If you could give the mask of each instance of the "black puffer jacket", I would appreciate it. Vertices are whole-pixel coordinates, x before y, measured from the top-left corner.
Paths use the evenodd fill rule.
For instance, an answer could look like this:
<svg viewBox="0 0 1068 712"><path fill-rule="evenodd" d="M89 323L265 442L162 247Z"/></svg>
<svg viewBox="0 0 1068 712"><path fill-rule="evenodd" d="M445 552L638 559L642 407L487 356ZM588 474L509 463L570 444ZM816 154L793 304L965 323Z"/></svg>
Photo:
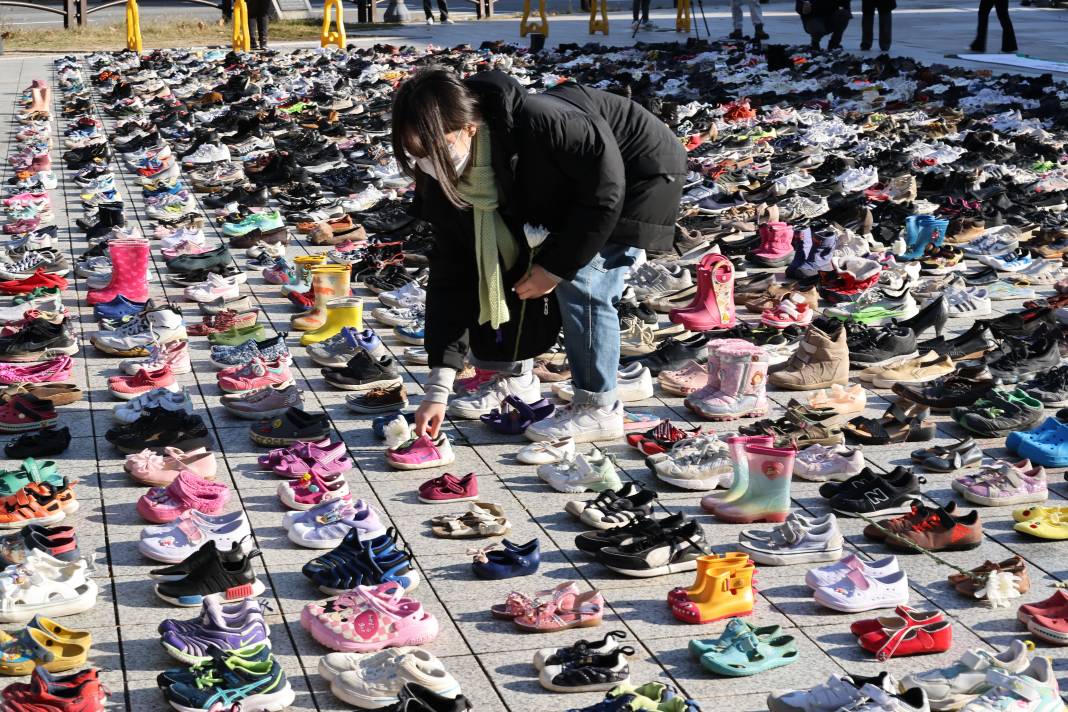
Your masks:
<svg viewBox="0 0 1068 712"><path fill-rule="evenodd" d="M629 99L568 83L541 94L530 94L510 76L496 70L471 76L465 84L479 96L481 113L492 135L492 161L498 185L500 212L519 242L524 243L524 224L547 227L552 234L537 253L535 262L561 278L570 279L608 242L659 250L669 249L674 238L674 206L653 205L639 186L652 180L681 181L686 171L686 154L680 143L663 122ZM478 311L472 215L469 210L459 210L446 200L436 181L428 178L418 185L413 211L436 227L438 241L430 260L425 341L431 367L445 365L460 369L469 341L482 359L510 360L515 339L507 325L497 334L476 326ZM525 245L519 263L505 278L506 292L525 274L528 257ZM511 308L513 322L517 320L518 308Z"/></svg>

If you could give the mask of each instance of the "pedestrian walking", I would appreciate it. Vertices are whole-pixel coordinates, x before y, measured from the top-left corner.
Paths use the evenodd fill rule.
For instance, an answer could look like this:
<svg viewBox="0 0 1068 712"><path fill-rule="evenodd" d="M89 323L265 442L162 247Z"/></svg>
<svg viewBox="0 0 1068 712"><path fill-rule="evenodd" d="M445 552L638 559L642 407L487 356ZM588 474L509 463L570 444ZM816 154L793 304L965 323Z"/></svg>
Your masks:
<svg viewBox="0 0 1068 712"><path fill-rule="evenodd" d="M649 16L651 0L632 0L632 30L655 30L655 25L650 21Z"/></svg>
<svg viewBox="0 0 1068 712"><path fill-rule="evenodd" d="M892 39L892 12L896 7L896 0L862 0L862 37L860 47L862 51L870 50L873 42L874 19L877 11L879 19L879 46L883 53L890 50Z"/></svg>
<svg viewBox="0 0 1068 712"><path fill-rule="evenodd" d="M1014 30L1009 13L1009 0L980 0L978 11L978 21L976 37L970 47L973 52L985 52L989 16L992 9L996 10L997 17L1002 29L1002 37L1001 52L1015 52L1018 48Z"/></svg>
<svg viewBox="0 0 1068 712"><path fill-rule="evenodd" d="M747 3L749 8L750 19L754 26L754 39L760 40L769 39L769 35L764 32L764 22L758 0L731 0L730 4L732 16L733 30L728 38L740 40L745 38L743 30L743 1Z"/></svg>
<svg viewBox="0 0 1068 712"><path fill-rule="evenodd" d="M437 0L437 4L440 15L439 16L441 24L453 24L453 20L449 16L449 12L447 0ZM433 13L432 0L423 0L423 7L427 25L433 25L435 21Z"/></svg>

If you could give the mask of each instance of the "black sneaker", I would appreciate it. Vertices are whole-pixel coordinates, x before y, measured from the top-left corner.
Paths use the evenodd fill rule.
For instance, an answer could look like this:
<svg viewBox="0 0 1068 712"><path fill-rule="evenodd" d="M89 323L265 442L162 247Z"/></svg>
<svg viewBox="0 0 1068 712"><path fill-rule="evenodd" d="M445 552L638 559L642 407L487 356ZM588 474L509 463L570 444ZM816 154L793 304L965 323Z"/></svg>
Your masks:
<svg viewBox="0 0 1068 712"><path fill-rule="evenodd" d="M901 359L919 356L916 346L916 336L911 328L894 325L888 325L881 327L868 327L861 324L849 323L847 327L847 340L851 365L861 368L885 365Z"/></svg>
<svg viewBox="0 0 1068 712"><path fill-rule="evenodd" d="M201 200L207 208L220 209L231 203L236 203L242 206L251 207L266 207L268 200L268 192L266 188L259 188L250 184L236 186L229 192L205 197Z"/></svg>
<svg viewBox="0 0 1068 712"><path fill-rule="evenodd" d="M1010 432L1028 430L1042 419L1044 409L1042 403L1022 390L1009 391L995 389L972 405L955 408L951 411L951 416L956 423L969 432L983 438L1006 437Z"/></svg>
<svg viewBox="0 0 1068 712"><path fill-rule="evenodd" d="M848 517L858 514L863 514L870 517L907 513L912 509L911 501L921 492L921 486L926 480L903 468L903 472L882 478L867 480L847 491L843 491L832 498L829 504L832 510L839 515Z"/></svg>
<svg viewBox="0 0 1068 712"><path fill-rule="evenodd" d="M1006 341L1007 351L987 365L992 376L996 381L1009 384L1031 379L1040 372L1055 368L1060 365L1061 361L1058 339L1051 334L1044 333L1032 343L1019 339L1010 339Z"/></svg>
<svg viewBox="0 0 1068 712"><path fill-rule="evenodd" d="M343 368L322 368L321 373L327 383L339 389L351 391L367 391L376 388L386 388L397 385L402 382L396 362L388 354L376 359L363 350L359 350Z"/></svg>
<svg viewBox="0 0 1068 712"><path fill-rule="evenodd" d="M1054 310L1047 307L1039 307L1005 315L989 322L992 333L998 338L1005 338L1010 336L1023 337L1028 337L1046 328L1058 327L1058 323L1054 315Z"/></svg>
<svg viewBox="0 0 1068 712"><path fill-rule="evenodd" d="M105 434L105 438L122 452L128 454L147 449L160 449L166 447L176 447L183 450L187 450L199 447L211 448L212 444L211 437L203 420L199 415L161 409L146 410L140 419L131 424L125 424L111 428Z"/></svg>
<svg viewBox="0 0 1068 712"><path fill-rule="evenodd" d="M590 554L596 554L606 548L616 548L633 539L657 535L663 532L678 529L691 522L683 513L676 513L660 520L656 520L650 517L641 517L622 527L608 530L588 531L576 536L575 544L578 549Z"/></svg>
<svg viewBox="0 0 1068 712"><path fill-rule="evenodd" d="M652 353L640 356L632 356L621 359L621 364L625 366L636 362L648 367L654 376L663 371L680 369L688 360L694 360L704 364L707 360L707 352L708 336L704 334L696 334L682 341L671 338L666 339Z"/></svg>
<svg viewBox="0 0 1068 712"><path fill-rule="evenodd" d="M940 336L920 343L917 348L922 352L933 351L941 356L949 356L955 361L968 360L980 358L988 351L996 348L998 341L988 321L981 320L975 322L964 334L952 339L946 339Z"/></svg>
<svg viewBox="0 0 1068 712"><path fill-rule="evenodd" d="M64 426L60 428L49 427L30 433L23 434L5 446L5 454L11 459L24 459L30 457L39 458L57 455L63 453L71 444L71 435L68 427Z"/></svg>
<svg viewBox="0 0 1068 712"><path fill-rule="evenodd" d="M988 393L994 386L994 381L985 366L962 366L955 372L926 383L914 384L895 383L892 389L894 393L912 402L927 406L934 410L944 410L959 406L971 405Z"/></svg>
<svg viewBox="0 0 1068 712"><path fill-rule="evenodd" d="M1061 366L1050 370L1041 372L1024 385L1023 389L1049 407L1061 407L1068 406L1068 366Z"/></svg>
<svg viewBox="0 0 1068 712"><path fill-rule="evenodd" d="M191 566L187 575L175 580L159 582L155 587L156 596L173 605L187 607L200 607L206 595L219 594L228 602L261 596L267 587L256 577L251 564L252 558L262 555L259 550L253 549L248 555L243 554L235 558L227 558L216 550ZM199 556L197 551L190 558Z"/></svg>
<svg viewBox="0 0 1068 712"><path fill-rule="evenodd" d="M597 559L601 564L618 573L635 577L647 578L696 569L698 557L707 554L708 546L701 525L694 520L673 530L665 530L642 537L636 537L616 547L605 547L597 553Z"/></svg>
<svg viewBox="0 0 1068 712"><path fill-rule="evenodd" d="M71 355L78 351L78 343L72 332L67 328L65 323L56 324L42 319L34 319L18 333L10 337L0 338L0 361L15 362L40 361L63 355Z"/></svg>
<svg viewBox="0 0 1068 712"><path fill-rule="evenodd" d="M889 473L884 475L866 466L861 472L841 482L828 482L821 485L818 491L820 496L826 499L832 499L838 495L852 492L867 487L870 482L876 482L886 478L899 478L911 471L898 465Z"/></svg>
<svg viewBox="0 0 1068 712"><path fill-rule="evenodd" d="M244 558L244 550L241 543L234 542L229 550L218 550L216 540L210 539L179 563L150 570L149 575L153 580L168 582L178 581L193 573L208 559L218 557L226 561L236 561Z"/></svg>
<svg viewBox="0 0 1068 712"><path fill-rule="evenodd" d="M408 712L466 712L474 707L463 694L452 697L446 697L426 687L413 682L406 682L398 693L398 709Z"/></svg>
<svg viewBox="0 0 1068 712"><path fill-rule="evenodd" d="M205 272L232 265L233 259L229 250L225 245L199 254L180 255L166 262L167 268L171 271L181 273Z"/></svg>

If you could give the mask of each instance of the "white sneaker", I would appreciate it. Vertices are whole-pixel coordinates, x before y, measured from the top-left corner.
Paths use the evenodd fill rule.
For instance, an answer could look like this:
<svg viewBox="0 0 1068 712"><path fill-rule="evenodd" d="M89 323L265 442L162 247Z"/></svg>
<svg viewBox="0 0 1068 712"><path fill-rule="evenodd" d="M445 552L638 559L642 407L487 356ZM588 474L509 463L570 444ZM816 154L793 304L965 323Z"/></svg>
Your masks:
<svg viewBox="0 0 1068 712"><path fill-rule="evenodd" d="M147 409L160 408L174 412L183 411L189 414L193 414L193 406L187 390L178 384L154 389L123 403L117 404L113 409L113 418L122 423L132 423L138 420Z"/></svg>
<svg viewBox="0 0 1068 712"><path fill-rule="evenodd" d="M362 709L374 709L391 706L398 703L397 695L407 682L421 685L444 697L455 697L460 694L460 685L437 658L423 649L402 647L370 654L348 654L354 659L346 661L339 660L336 653L329 654L320 661L319 673L331 681L331 692L342 701ZM331 669L341 670L331 677Z"/></svg>
<svg viewBox="0 0 1068 712"><path fill-rule="evenodd" d="M958 662L946 668L908 674L900 681L903 689L917 687L923 689L927 694L931 710L957 710L991 688L987 681L987 671L998 670L1007 674L1022 673L1030 665L1031 658L1026 643L1015 639L1007 649L996 655L984 649L966 651Z"/></svg>
<svg viewBox="0 0 1068 712"><path fill-rule="evenodd" d="M171 523L160 526L151 526L143 529L138 545L139 551L148 558L159 562L171 564L180 563L209 540L215 541L218 551L229 551L239 542L245 551L251 549L251 527L243 511L216 516L205 515L192 509L187 516L183 516Z"/></svg>
<svg viewBox="0 0 1068 712"><path fill-rule="evenodd" d="M844 540L837 523L837 519L832 515L824 522L818 525L807 527L798 519L787 521L769 532L770 537L763 541L739 536L739 549L745 552L755 562L768 565L786 565L798 563L813 563L827 561L836 561L842 557Z"/></svg>
<svg viewBox="0 0 1068 712"><path fill-rule="evenodd" d="M541 398L541 382L534 374L526 374L522 376L499 376L487 382L470 394L453 398L447 407L450 416L467 419L477 419L481 416L501 407L507 396L514 396L527 403L535 402Z"/></svg>
<svg viewBox="0 0 1068 712"><path fill-rule="evenodd" d="M961 290L954 290L946 293L949 314L956 317L969 316L983 316L992 314L992 301L986 288L978 287L968 287Z"/></svg>
<svg viewBox="0 0 1068 712"><path fill-rule="evenodd" d="M570 405L558 408L552 416L531 425L525 432L526 437L533 442L538 442L570 437L577 443L600 442L618 440L624 436L624 415L622 403L617 400L612 406L606 407Z"/></svg>
<svg viewBox="0 0 1068 712"><path fill-rule="evenodd" d="M281 243L268 243L261 241L257 241L253 246L246 249L246 256L251 259L255 259L264 254L273 258L284 257L286 253L286 245Z"/></svg>
<svg viewBox="0 0 1068 712"><path fill-rule="evenodd" d="M430 17L426 18L425 23L426 25L431 26L435 24L433 17Z"/></svg>
<svg viewBox="0 0 1068 712"><path fill-rule="evenodd" d="M687 490L706 491L714 489L720 485L727 486L733 481L733 466L727 444L714 435L710 437L697 437L691 448L680 448L669 451L667 458L661 459L653 464L654 472L659 479L674 486Z"/></svg>
<svg viewBox="0 0 1068 712"><path fill-rule="evenodd" d="M161 249L171 249L180 246L183 242L192 245L204 246L206 238L204 232L200 229L191 229L182 227L174 231L160 240L160 245Z"/></svg>
<svg viewBox="0 0 1068 712"><path fill-rule="evenodd" d="M98 349L106 353L121 355L146 355L151 344L160 344L179 339L187 339L186 331L180 314L170 309L158 309L133 319L114 331L108 332L97 332L91 338L91 343Z"/></svg>
<svg viewBox="0 0 1068 712"><path fill-rule="evenodd" d="M868 700L849 708L853 712L926 712L930 710L926 695L920 688L907 689L904 693L897 695L870 684L866 684L861 689L861 694Z"/></svg>
<svg viewBox="0 0 1068 712"><path fill-rule="evenodd" d="M530 465L542 465L559 463L575 455L575 443L569 436L556 440L532 443L522 448L517 454L517 459L520 463Z"/></svg>
<svg viewBox="0 0 1068 712"><path fill-rule="evenodd" d="M636 362L617 372L617 397L624 404L642 401L653 397L654 391L652 374L649 368ZM572 401L574 394L574 385L570 380L553 384L552 389L555 396L560 399L567 402Z"/></svg>
<svg viewBox="0 0 1068 712"><path fill-rule="evenodd" d="M558 464L543 464L537 469L538 476L559 492L572 493L580 493L590 491L599 492L619 489L622 484L615 467L600 449L596 449L587 456L580 454L572 458L568 457Z"/></svg>
<svg viewBox="0 0 1068 712"><path fill-rule="evenodd" d="M197 150L181 159L183 163L190 164L201 164L231 161L231 155L228 147L224 144L202 144Z"/></svg>
<svg viewBox="0 0 1068 712"><path fill-rule="evenodd" d="M1060 695L1058 683L1053 671L1051 658L1044 656L1035 656L1025 670L1016 674L1007 674L998 669L988 669L987 674L987 683L991 688L963 707L961 712L988 712L992 710L1012 710L1016 712L1061 712L1064 708Z"/></svg>
<svg viewBox="0 0 1068 712"><path fill-rule="evenodd" d="M833 564L812 569L807 572L805 578L806 585L813 589L835 585L852 571L857 570L869 576L888 576L899 571L899 565L896 557L892 556L876 561L868 562L861 559L855 554L851 554Z"/></svg>
<svg viewBox="0 0 1068 712"><path fill-rule="evenodd" d="M784 692L771 693L767 700L768 712L832 712L847 707L851 709L855 703L863 701L866 697L861 691L865 678L856 678L850 675L832 675L827 681L807 690L795 690ZM879 675L879 687L888 693L898 690L898 682L888 673L884 672Z"/></svg>
<svg viewBox="0 0 1068 712"><path fill-rule="evenodd" d="M814 445L799 452L794 465L794 474L802 479L818 482L833 481L843 481L861 472L865 465L863 453L860 448L850 448L844 445L830 446Z"/></svg>
<svg viewBox="0 0 1068 712"><path fill-rule="evenodd" d="M879 182L877 167L861 167L857 168L848 169L836 178L843 191L849 193L862 191L874 185Z"/></svg>
<svg viewBox="0 0 1068 712"><path fill-rule="evenodd" d="M424 317L425 313L424 307L420 305L412 305L397 308L385 307L376 308L371 312L373 317L380 323L385 325L407 327L414 324Z"/></svg>
<svg viewBox="0 0 1068 712"><path fill-rule="evenodd" d="M862 570L853 570L832 586L814 589L814 599L817 603L833 610L854 613L906 605L909 600L908 580L904 571L880 577L867 575Z"/></svg>

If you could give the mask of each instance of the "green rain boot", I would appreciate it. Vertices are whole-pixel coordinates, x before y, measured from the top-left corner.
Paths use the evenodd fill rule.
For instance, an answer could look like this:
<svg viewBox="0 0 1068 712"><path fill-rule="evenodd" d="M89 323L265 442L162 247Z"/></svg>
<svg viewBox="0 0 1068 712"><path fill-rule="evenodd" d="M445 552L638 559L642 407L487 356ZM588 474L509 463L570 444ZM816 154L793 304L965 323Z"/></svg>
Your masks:
<svg viewBox="0 0 1068 712"><path fill-rule="evenodd" d="M736 435L725 438L730 450L733 467L734 476L731 484L727 491L705 495L701 501L702 508L707 512L714 514L717 507L740 499L745 493L748 488L749 479L747 458L745 454L746 445L751 444L769 447L773 445L774 437L770 436L742 436Z"/></svg>
<svg viewBox="0 0 1068 712"><path fill-rule="evenodd" d="M783 522L790 510L790 487L796 450L777 448L762 445L746 444L744 449L748 467L748 483L743 496L716 507L713 513L716 519L730 523Z"/></svg>

